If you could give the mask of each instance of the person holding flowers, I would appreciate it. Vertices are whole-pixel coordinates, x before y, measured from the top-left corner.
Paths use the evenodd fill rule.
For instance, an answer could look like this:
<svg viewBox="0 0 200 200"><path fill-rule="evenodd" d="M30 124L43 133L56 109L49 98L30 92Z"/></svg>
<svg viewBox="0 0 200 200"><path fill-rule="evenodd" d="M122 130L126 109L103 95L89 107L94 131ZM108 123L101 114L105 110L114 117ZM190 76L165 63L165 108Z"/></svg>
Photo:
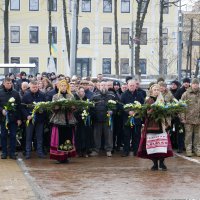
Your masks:
<svg viewBox="0 0 200 200"><path fill-rule="evenodd" d="M38 82L36 81L31 81L29 85L30 85L30 90L26 92L22 98L22 113L24 118L26 122L26 159L30 159L32 146L32 142L33 134L34 130L35 130L37 146L37 153L39 158L45 158L45 156L43 152L43 133L45 118L46 117L44 112L40 111L39 113L32 113L34 108L34 103L43 102L45 102L45 94L40 91L39 92Z"/></svg>
<svg viewBox="0 0 200 200"><path fill-rule="evenodd" d="M15 150L16 152L16 138L17 126L21 126L21 114L20 110L21 102L20 97L17 91L16 92L13 88L12 80L8 77L6 77L3 82L2 88L0 90L0 110L1 130L1 138L2 152L1 159L6 159L8 154L7 147L7 139L8 131L10 135L10 139L9 150L10 150L9 155L11 159L16 159Z"/></svg>
<svg viewBox="0 0 200 200"><path fill-rule="evenodd" d="M64 109L56 105L53 109L53 113L50 120L50 123L52 123L51 144L50 145L50 159L52 159L56 160L60 163L64 163L67 162L69 157L73 157L76 155L75 144L75 126L77 122L76 118L74 116L75 107L65 108ZM64 79L60 81L59 82L58 87L59 89L58 93L54 95L52 100L53 102L65 100L73 100L74 98L70 90L70 86L69 85L65 79Z"/></svg>
<svg viewBox="0 0 200 200"><path fill-rule="evenodd" d="M122 157L127 157L132 149L133 153L134 151L134 155L137 155L138 148L140 140L142 123L141 119L135 117L136 113L134 110L133 106L132 108L128 109L124 109L123 112L124 136L123 134L124 147ZM134 102L138 102L139 104L143 104L144 102L144 98L141 93L136 90L136 81L131 79L128 82L128 90L123 93L121 97L121 101L124 105L129 104L134 104ZM132 140L132 146L130 149L130 143Z"/></svg>
<svg viewBox="0 0 200 200"><path fill-rule="evenodd" d="M78 122L76 128L75 141L76 146L76 150L80 158L81 157L88 157L88 154L91 147L92 135L91 137L92 132L91 127L91 119L89 106L75 112L75 116ZM85 95L84 87L80 86L77 92L74 96L76 100L88 101L87 97Z"/></svg>
<svg viewBox="0 0 200 200"><path fill-rule="evenodd" d="M149 159L153 161L153 165L151 169L154 171L159 169L157 168L161 168L163 170L167 170L167 168L165 164L164 163L164 159L173 155L170 138L166 131L167 127L166 121L164 117L164 113L162 113L162 109L165 111L164 99L160 91L160 86L157 84L153 84L150 88L149 93L150 91L150 96L146 101L146 105L148 109L146 110L144 127L143 129L139 147L138 152L138 157ZM159 108L159 111L155 110ZM159 164L158 166L158 162L159 160ZM156 114L154 113L157 112Z"/></svg>
<svg viewBox="0 0 200 200"><path fill-rule="evenodd" d="M95 106L93 110L93 119L94 125L93 123L94 129L94 147L93 152L89 155L93 156L97 156L99 153L101 146L102 136L104 133L104 139L106 154L109 157L113 156L111 152L113 148L113 140L112 117L113 111L108 108L107 105L109 100L111 100L115 101L116 99L114 93L110 91L108 91L107 85L105 81L100 82L100 90L95 93L91 99L95 104Z"/></svg>

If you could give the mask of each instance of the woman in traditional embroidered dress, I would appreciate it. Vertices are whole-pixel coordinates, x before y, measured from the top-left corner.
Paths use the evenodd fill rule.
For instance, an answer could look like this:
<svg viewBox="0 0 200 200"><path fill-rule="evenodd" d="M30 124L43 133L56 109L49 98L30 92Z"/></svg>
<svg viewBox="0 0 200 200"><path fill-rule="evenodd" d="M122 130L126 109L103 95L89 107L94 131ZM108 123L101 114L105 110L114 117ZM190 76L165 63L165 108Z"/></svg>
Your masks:
<svg viewBox="0 0 200 200"><path fill-rule="evenodd" d="M54 112L50 120L51 123L53 124L52 129L51 140L50 155L50 159L54 159L61 163L63 163L67 162L69 157L73 157L76 156L75 146L75 142L74 136L76 120L73 114L73 111L70 112L62 109L62 111L59 107L55 107L53 111ZM57 101L62 99L66 99L70 100L74 99L73 95L71 93L69 85L66 80L61 80L59 83L59 93L54 95L52 101Z"/></svg>
<svg viewBox="0 0 200 200"><path fill-rule="evenodd" d="M90 114L86 117L85 115L85 120L82 119L83 110L81 111L77 111L75 114L75 116L78 122L77 124L75 138L76 150L80 158L81 157L88 157L89 151L91 147L92 139L91 125ZM77 92L74 96L76 100L88 101L86 100L88 100L86 96L85 97L85 92L83 87L79 87L78 91ZM89 109L87 112L89 113Z"/></svg>
<svg viewBox="0 0 200 200"><path fill-rule="evenodd" d="M173 155L170 138L166 131L167 127L168 129L168 123L167 125L165 118L161 121L157 121L154 119L152 119L150 113L154 111L150 110L146 113L145 122L140 143L138 153L138 157L149 159L153 161L153 165L151 169L152 171L158 170L158 167L165 171L168 169L164 163L165 158L173 156ZM152 104L160 102L164 102L164 100L160 92L160 86L157 84L155 84L150 87L150 97L146 100L146 104ZM158 162L159 160L159 164L158 166Z"/></svg>

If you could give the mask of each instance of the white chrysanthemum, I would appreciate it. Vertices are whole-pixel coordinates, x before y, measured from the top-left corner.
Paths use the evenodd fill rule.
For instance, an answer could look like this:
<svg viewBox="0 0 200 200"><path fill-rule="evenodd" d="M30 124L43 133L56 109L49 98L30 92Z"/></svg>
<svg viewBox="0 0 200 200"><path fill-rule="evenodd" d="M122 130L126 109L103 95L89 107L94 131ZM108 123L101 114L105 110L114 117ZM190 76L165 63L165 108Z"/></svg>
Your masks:
<svg viewBox="0 0 200 200"><path fill-rule="evenodd" d="M10 104L11 103L15 102L15 98L11 97L9 100Z"/></svg>
<svg viewBox="0 0 200 200"><path fill-rule="evenodd" d="M116 101L112 100L108 100L108 103L115 104L116 104Z"/></svg>

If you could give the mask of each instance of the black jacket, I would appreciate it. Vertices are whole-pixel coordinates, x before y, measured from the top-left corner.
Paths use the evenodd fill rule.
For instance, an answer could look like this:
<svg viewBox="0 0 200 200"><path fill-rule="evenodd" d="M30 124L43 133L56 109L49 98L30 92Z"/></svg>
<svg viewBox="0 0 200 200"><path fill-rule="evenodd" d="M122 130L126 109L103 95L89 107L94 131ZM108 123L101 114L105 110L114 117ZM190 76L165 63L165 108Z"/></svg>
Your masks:
<svg viewBox="0 0 200 200"><path fill-rule="evenodd" d="M99 91L97 91L93 96L91 99L95 104L95 106L92 113L93 119L96 122L106 122L107 120L107 102L110 100L115 100L115 101L117 100L114 94L112 93L114 92L108 91L104 94Z"/></svg>
<svg viewBox="0 0 200 200"><path fill-rule="evenodd" d="M53 96L58 93L58 89L56 88L54 89L53 89L46 93L46 98L45 96L46 100L47 101L52 101Z"/></svg>
<svg viewBox="0 0 200 200"><path fill-rule="evenodd" d="M142 94L136 90L136 91L132 93L128 90L126 91L122 94L121 101L125 106L125 104L134 103L134 101L137 101L141 103L142 104L144 104L144 98ZM123 121L125 125L128 119L129 114L125 111L123 111ZM136 118L135 121L136 124L139 125L141 124L141 119Z"/></svg>
<svg viewBox="0 0 200 200"><path fill-rule="evenodd" d="M176 96L174 97L178 100L180 100L183 94L186 90L186 89L183 85L182 87L178 89L174 96Z"/></svg>
<svg viewBox="0 0 200 200"><path fill-rule="evenodd" d="M27 79L21 79L17 80L15 89L18 91L22 90L21 89L21 84L24 82L28 82L29 84L29 80Z"/></svg>
<svg viewBox="0 0 200 200"><path fill-rule="evenodd" d="M16 121L21 119L21 102L20 97L17 91L12 88L9 90L5 89L5 88L3 85L2 88L0 90L0 120L2 121L4 117L2 114L2 110L3 110L5 105L8 103L9 99L13 97L15 100L14 104L15 103L16 104L15 109L15 111L10 111L8 112L9 122L16 122Z"/></svg>
<svg viewBox="0 0 200 200"><path fill-rule="evenodd" d="M28 116L32 114L33 107L30 106L34 102L45 102L45 94L40 91L39 91L36 93L32 93L31 91L27 91L23 97L22 98L22 113L25 120L26 120ZM40 113L42 114L37 113L36 116L35 122L44 122L46 117L45 114L46 113ZM28 105L29 105L29 106L25 106ZM27 105L24 105L25 104Z"/></svg>

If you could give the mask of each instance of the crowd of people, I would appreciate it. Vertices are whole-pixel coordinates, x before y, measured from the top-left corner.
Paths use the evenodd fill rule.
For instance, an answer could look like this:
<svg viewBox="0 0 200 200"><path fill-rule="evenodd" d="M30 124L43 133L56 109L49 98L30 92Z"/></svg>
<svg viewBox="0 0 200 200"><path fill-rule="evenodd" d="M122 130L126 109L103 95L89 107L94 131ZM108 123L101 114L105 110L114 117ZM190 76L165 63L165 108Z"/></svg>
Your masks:
<svg viewBox="0 0 200 200"><path fill-rule="evenodd" d="M128 76L125 83L121 83L118 81L105 81L102 74L98 74L97 78L92 79L89 77L83 80L77 76L69 77L62 74L58 75L54 73L39 73L34 76L30 75L27 77L26 72L21 72L19 80L16 80L15 75L10 73L6 76L0 88L0 107L2 159L7 159L7 155L12 159L16 159L16 135L19 127L22 131L21 145L26 159L30 159L33 150L35 149L39 158L46 158L46 153L50 152L50 159L54 159L61 163L68 162L68 158L76 156L83 157L98 156L100 151L104 151L107 157L111 157L114 152L121 151L121 157L126 157L132 154L139 157L149 159L153 161L152 170L168 170L163 160L168 157L173 156L172 147L177 149L178 153L182 153L186 149L186 156L200 156L200 98L199 79L194 79L184 78L182 84L175 80L171 82L170 87L165 83L165 79L161 78L150 84L148 90L143 90L140 86L140 82ZM134 126L132 127L126 125L128 118L135 115L134 110L126 111L122 109L122 105L133 103L136 101L142 104L154 104L155 102L162 101L166 103L176 100L187 100L189 103L186 112L169 119L165 119L161 122L150 118L148 114L149 110L144 118L134 118ZM70 111L56 106L49 115L45 110L38 113L33 118L32 114L34 102L57 101L63 99L89 101L94 102L94 107L89 110L91 118L86 125L82 117L82 111L78 110L73 106ZM147 149L150 139L155 138L158 142L161 135L165 145L160 147L165 151L155 151L150 153ZM107 109L107 101L112 100L117 101L117 108L114 112ZM11 110L5 108L12 98L15 109ZM112 117L112 127L108 122L108 115ZM7 140L8 132L10 141L8 149Z"/></svg>

